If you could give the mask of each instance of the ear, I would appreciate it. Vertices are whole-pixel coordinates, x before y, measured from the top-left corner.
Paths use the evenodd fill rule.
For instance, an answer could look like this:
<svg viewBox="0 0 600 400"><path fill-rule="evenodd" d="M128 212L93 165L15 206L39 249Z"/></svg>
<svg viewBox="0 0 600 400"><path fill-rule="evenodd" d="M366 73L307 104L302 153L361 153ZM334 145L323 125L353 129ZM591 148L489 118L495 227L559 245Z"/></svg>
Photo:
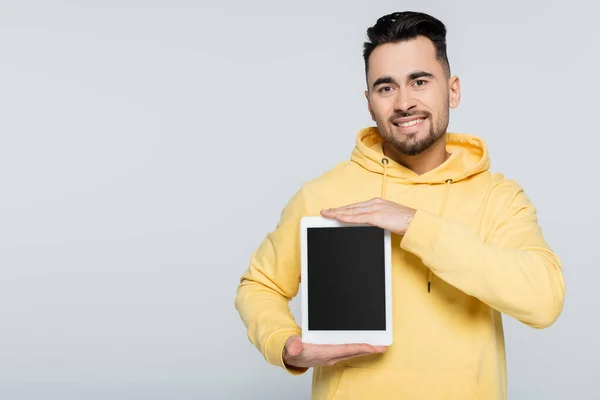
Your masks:
<svg viewBox="0 0 600 400"><path fill-rule="evenodd" d="M368 106L368 110L370 114L373 121L375 121L375 117L372 109L370 100L369 95L369 91L367 90L366 89L364 93L367 100Z"/></svg>
<svg viewBox="0 0 600 400"><path fill-rule="evenodd" d="M449 79L449 107L453 109L457 108L460 103L461 98L460 81L459 76L454 76Z"/></svg>

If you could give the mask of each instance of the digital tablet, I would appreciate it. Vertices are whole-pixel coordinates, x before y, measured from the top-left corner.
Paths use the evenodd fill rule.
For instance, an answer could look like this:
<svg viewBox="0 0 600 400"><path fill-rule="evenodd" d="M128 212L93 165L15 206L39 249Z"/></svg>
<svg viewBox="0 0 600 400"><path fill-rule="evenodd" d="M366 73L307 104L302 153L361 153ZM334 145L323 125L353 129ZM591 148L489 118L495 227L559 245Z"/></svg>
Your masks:
<svg viewBox="0 0 600 400"><path fill-rule="evenodd" d="M391 273L391 236L389 231L366 224L350 224L318 216L302 217L301 224L301 279L302 339L305 343L320 344L336 344L363 343L386 346L392 344L392 296Z"/></svg>

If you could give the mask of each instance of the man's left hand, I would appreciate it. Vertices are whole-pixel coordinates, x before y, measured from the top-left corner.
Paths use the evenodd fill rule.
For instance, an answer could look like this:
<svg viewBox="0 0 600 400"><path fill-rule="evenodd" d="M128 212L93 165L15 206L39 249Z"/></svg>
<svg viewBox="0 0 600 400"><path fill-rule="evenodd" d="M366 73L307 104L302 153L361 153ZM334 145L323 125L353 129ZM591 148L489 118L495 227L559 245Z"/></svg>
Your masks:
<svg viewBox="0 0 600 400"><path fill-rule="evenodd" d="M369 224L392 232L401 235L405 234L407 229L415 214L416 210L397 203L379 198L374 198L370 200L353 204L321 211L322 216L332 219L336 219L342 222L348 223Z"/></svg>

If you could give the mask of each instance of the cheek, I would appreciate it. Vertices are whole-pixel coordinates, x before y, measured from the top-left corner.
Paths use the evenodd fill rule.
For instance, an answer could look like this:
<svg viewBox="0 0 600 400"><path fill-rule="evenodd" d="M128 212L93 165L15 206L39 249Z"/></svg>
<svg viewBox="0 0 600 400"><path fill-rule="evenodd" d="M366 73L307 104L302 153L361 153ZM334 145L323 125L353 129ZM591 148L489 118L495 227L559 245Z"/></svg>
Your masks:
<svg viewBox="0 0 600 400"><path fill-rule="evenodd" d="M447 94L440 93L434 92L425 93L417 99L420 103L419 108L423 108L431 113L436 117L439 117L439 114L444 112L444 108L447 107L447 103L448 99Z"/></svg>
<svg viewBox="0 0 600 400"><path fill-rule="evenodd" d="M371 102L371 107L374 114L378 117L384 117L390 115L390 113L393 109L391 101L386 101L386 99L379 99Z"/></svg>

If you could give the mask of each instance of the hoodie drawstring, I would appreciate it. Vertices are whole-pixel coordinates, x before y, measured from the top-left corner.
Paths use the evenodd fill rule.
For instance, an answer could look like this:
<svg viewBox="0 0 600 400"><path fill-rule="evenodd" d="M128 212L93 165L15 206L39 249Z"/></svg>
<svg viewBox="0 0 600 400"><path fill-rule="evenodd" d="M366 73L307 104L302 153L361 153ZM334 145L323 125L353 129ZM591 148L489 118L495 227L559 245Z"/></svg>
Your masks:
<svg viewBox="0 0 600 400"><path fill-rule="evenodd" d="M439 215L441 217L443 217L444 212L447 199L449 195L450 187L451 182L452 184L452 179L447 179L446 182L444 194L440 208ZM431 289L432 276L433 276L431 269L428 269L427 285L428 293L430 293Z"/></svg>
<svg viewBox="0 0 600 400"><path fill-rule="evenodd" d="M389 159L385 158L382 158L381 162L383 165L384 170L383 171L383 178L381 192L381 198L385 200L386 194L386 189L387 181L386 183L387 177L387 166L389 163Z"/></svg>
<svg viewBox="0 0 600 400"><path fill-rule="evenodd" d="M386 198L387 190L386 192L387 184L387 168L389 163L389 159L385 157L381 159L381 163L383 166L383 173L381 189L381 198L384 199ZM449 195L450 187L453 179L446 179L445 184L445 189L440 208L439 212L439 216L443 217L447 200ZM428 269L427 284L427 289L429 294L431 290L431 285L433 274L431 270L432 269Z"/></svg>

